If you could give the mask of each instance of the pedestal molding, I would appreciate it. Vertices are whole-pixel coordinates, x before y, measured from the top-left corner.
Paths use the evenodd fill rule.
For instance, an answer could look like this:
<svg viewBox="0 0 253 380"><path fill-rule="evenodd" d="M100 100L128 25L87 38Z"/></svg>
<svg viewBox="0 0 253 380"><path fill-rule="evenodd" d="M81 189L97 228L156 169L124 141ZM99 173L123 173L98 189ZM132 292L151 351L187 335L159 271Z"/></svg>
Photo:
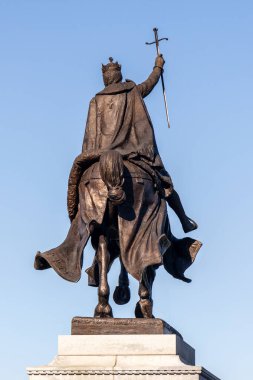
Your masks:
<svg viewBox="0 0 253 380"><path fill-rule="evenodd" d="M95 375L119 375L123 376L132 375L189 375L195 375L197 374L205 376L205 380L220 380L216 376L212 375L209 371L202 367L193 366L195 367L183 368L172 368L157 370L122 370L97 370L75 369L65 369L53 368L55 369L43 368L44 367L33 369L35 368L27 368L27 374L30 375Z"/></svg>

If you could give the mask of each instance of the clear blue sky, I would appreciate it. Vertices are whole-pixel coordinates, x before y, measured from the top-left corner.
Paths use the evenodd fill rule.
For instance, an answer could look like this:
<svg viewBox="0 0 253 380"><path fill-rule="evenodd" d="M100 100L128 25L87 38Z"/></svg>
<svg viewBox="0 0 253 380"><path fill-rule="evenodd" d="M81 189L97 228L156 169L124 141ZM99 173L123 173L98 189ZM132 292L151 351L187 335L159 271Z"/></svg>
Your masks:
<svg viewBox="0 0 253 380"><path fill-rule="evenodd" d="M40 272L33 270L34 253L54 247L62 241L69 227L66 209L66 195L68 175L74 158L80 152L89 101L103 86L99 66L112 56L122 63L124 77L140 82L146 78L152 69L155 57L154 47L146 47L145 41L153 39L152 27L157 26L161 36L168 36L170 41L160 46L166 60L165 77L172 130L167 129L160 83L146 101L152 118L161 155L190 216L198 221L200 228L191 235L201 240L204 244L195 263L187 272L194 281L189 285L171 278L162 268L158 271L154 289L154 314L168 322L182 333L186 341L196 349L197 362L224 380L236 380L249 377L251 372L253 327L252 284L252 152L253 24L253 1L186 1L144 1L18 0L0 0L0 89L1 245L2 267L0 279L1 283L0 327L1 331L1 375L4 380L27 379L24 367L49 363L57 351L57 335L69 334L71 318L76 315L91 316L96 302L96 289L88 287L86 275L76 284L65 282L51 270ZM129 305L118 307L113 304L115 317L131 317L137 300L137 283L132 279L132 299ZM177 236L184 236L179 223L170 210L172 229ZM91 263L93 252L88 245L84 259L85 268ZM117 265L109 276L112 290L116 282Z"/></svg>

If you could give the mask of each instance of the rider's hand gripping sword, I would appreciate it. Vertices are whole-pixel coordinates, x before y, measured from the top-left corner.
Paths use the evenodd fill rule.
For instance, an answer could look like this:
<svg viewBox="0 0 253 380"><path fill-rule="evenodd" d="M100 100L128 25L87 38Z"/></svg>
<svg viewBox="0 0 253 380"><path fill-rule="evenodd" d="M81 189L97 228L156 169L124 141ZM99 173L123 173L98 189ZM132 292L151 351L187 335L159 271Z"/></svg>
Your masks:
<svg viewBox="0 0 253 380"><path fill-rule="evenodd" d="M161 72L161 79L163 94L165 106L166 114L168 125L169 129L170 127L170 122L169 118L167 102L166 98L165 87L164 83L163 72ZM159 42L163 40L168 40L168 38L164 38L158 39L158 29L156 28L153 29L155 36L155 41L150 43L146 42L147 45L156 44L157 55L160 55Z"/></svg>

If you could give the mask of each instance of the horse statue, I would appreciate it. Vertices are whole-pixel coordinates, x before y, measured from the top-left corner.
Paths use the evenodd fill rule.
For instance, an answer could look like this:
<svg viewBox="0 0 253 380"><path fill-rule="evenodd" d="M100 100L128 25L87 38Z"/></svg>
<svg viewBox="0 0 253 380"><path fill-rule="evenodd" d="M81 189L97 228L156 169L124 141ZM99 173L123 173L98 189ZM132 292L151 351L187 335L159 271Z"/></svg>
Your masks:
<svg viewBox="0 0 253 380"><path fill-rule="evenodd" d="M152 72L146 80L138 85L129 80L122 81L121 66L110 57L108 65L102 65L102 71L105 88L96 94L90 103L82 149L82 153L75 159L70 173L68 187L68 211L71 224L67 237L61 245L44 253L38 252L35 258L35 269L42 270L52 267L60 276L69 281L76 282L80 279L83 262L83 252L89 238L95 251L94 259L91 267L86 270L89 285L98 287L98 302L93 317L100 318L114 317L109 302L110 292L107 275L115 259L119 258L121 267L118 284L113 294L114 301L121 306L130 300L130 294L128 274L132 275L139 283L139 300L136 305L135 314L136 318L153 318L152 286L155 278L156 269L161 265L174 277L187 282L191 282L183 273L192 264L202 243L189 237L178 239L172 234L167 213L167 203L175 212L179 218L185 233L197 229L197 224L186 215L178 194L174 188L171 178L165 169L159 154L154 134L154 129L143 99L150 93L159 80L165 63L162 56L158 55Z"/></svg>

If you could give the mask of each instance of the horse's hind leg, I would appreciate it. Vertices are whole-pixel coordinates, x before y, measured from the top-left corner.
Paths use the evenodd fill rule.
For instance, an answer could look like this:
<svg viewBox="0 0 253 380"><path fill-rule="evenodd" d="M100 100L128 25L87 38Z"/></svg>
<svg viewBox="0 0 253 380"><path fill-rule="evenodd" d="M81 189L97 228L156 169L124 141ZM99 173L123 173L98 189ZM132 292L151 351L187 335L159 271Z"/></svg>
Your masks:
<svg viewBox="0 0 253 380"><path fill-rule="evenodd" d="M130 298L130 294L129 281L128 274L122 262L121 258L120 259L121 270L120 272L119 279L119 283L118 287L117 285L113 294L113 298L116 304L121 305L123 305L129 302Z"/></svg>
<svg viewBox="0 0 253 380"><path fill-rule="evenodd" d="M107 277L108 270L110 258L109 253L107 249L107 244L104 235L100 235L99 240L98 248L96 256L99 268L99 276L98 299L98 304L95 309L94 317L99 318L113 317L112 311L111 307L108 302L110 292Z"/></svg>
<svg viewBox="0 0 253 380"><path fill-rule="evenodd" d="M136 318L154 318L153 314L152 313L153 308L152 291L152 286L156 275L155 270L151 265L150 267L146 268L145 272L143 274L142 279L139 285L139 294L140 298L139 302L137 302L135 310L135 314Z"/></svg>

